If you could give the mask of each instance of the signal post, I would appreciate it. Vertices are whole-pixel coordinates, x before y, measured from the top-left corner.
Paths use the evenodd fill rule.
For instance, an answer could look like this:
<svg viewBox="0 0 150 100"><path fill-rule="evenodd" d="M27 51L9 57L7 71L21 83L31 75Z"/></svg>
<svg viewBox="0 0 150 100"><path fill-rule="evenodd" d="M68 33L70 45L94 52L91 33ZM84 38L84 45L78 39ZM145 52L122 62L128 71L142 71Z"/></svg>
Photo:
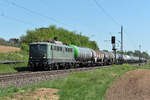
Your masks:
<svg viewBox="0 0 150 100"><path fill-rule="evenodd" d="M117 62L116 55L116 49L117 51L116 46L115 40L116 42L115 36L112 36L111 38L112 48L113 52L114 50L115 59L114 64L118 63Z"/></svg>

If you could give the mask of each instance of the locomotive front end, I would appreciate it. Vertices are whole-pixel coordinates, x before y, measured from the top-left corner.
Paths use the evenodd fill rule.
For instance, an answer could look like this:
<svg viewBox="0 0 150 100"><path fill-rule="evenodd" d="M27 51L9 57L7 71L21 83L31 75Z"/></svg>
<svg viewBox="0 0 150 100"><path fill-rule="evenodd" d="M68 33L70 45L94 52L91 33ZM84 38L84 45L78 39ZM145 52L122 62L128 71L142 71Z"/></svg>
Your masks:
<svg viewBox="0 0 150 100"><path fill-rule="evenodd" d="M47 66L48 62L47 55L47 46L48 48L47 44L45 44L39 43L41 44L36 43L32 43L31 45L30 43L29 56L29 62L28 63L29 67L33 68L34 69L41 67Z"/></svg>

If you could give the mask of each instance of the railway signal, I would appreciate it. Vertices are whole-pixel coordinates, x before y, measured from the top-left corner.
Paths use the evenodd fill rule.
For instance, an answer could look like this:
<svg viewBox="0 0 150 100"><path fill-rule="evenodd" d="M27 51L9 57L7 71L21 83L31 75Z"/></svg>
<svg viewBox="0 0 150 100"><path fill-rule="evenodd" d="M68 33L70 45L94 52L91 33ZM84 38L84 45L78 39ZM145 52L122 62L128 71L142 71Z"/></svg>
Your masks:
<svg viewBox="0 0 150 100"><path fill-rule="evenodd" d="M112 36L111 38L112 48L113 52L114 50L115 59L114 63L116 63L116 40L115 36Z"/></svg>
<svg viewBox="0 0 150 100"><path fill-rule="evenodd" d="M115 36L112 36L112 40L111 38L112 44L115 44Z"/></svg>

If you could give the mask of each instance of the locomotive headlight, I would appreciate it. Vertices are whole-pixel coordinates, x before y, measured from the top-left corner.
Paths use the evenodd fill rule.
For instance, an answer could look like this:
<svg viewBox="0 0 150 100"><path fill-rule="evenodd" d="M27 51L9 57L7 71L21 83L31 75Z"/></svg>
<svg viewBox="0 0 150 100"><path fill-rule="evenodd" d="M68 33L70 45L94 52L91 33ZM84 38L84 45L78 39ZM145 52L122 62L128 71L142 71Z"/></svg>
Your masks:
<svg viewBox="0 0 150 100"><path fill-rule="evenodd" d="M32 57L29 58L32 59Z"/></svg>
<svg viewBox="0 0 150 100"><path fill-rule="evenodd" d="M46 59L45 55L43 58L44 59Z"/></svg>

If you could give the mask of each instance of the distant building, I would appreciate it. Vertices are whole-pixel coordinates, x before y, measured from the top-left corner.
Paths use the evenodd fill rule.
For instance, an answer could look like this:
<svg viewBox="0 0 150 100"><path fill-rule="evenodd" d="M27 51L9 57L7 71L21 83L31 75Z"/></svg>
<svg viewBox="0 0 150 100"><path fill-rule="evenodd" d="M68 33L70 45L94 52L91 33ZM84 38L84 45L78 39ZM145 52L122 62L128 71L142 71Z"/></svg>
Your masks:
<svg viewBox="0 0 150 100"><path fill-rule="evenodd" d="M10 37L9 42L14 43L19 43L19 39L15 38L11 38Z"/></svg>

